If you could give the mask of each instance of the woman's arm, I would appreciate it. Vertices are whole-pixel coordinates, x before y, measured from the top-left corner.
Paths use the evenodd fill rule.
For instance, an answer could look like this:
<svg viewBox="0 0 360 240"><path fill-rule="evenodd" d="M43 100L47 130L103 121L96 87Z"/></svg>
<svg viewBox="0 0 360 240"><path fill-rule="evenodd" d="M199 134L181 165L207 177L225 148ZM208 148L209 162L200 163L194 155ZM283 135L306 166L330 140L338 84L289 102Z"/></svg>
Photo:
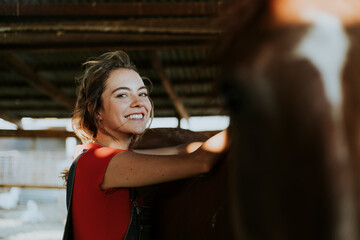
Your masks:
<svg viewBox="0 0 360 240"><path fill-rule="evenodd" d="M183 144L175 146L169 147L160 148L148 149L133 149L133 152L142 154L157 155L176 155L181 154L194 152L196 150L204 143L202 142L190 142L192 143Z"/></svg>
<svg viewBox="0 0 360 240"><path fill-rule="evenodd" d="M196 176L210 171L215 164L219 159L219 153L225 150L227 143L227 133L226 130L215 135L202 144L198 149L194 151L188 150L189 153L176 155L153 155L127 151L121 152L115 155L108 165L101 188L106 189L113 187L136 187L154 184ZM190 143L188 147L192 146Z"/></svg>

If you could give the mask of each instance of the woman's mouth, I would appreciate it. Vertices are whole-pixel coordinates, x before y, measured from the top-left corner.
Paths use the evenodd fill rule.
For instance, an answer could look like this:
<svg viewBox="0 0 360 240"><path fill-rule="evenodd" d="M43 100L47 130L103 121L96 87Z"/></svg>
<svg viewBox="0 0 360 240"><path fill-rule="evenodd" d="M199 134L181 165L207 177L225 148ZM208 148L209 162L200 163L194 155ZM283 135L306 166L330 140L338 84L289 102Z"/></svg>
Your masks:
<svg viewBox="0 0 360 240"><path fill-rule="evenodd" d="M125 117L128 119L132 119L130 120L135 119L139 119L137 120L142 119L144 118L144 114L132 114Z"/></svg>

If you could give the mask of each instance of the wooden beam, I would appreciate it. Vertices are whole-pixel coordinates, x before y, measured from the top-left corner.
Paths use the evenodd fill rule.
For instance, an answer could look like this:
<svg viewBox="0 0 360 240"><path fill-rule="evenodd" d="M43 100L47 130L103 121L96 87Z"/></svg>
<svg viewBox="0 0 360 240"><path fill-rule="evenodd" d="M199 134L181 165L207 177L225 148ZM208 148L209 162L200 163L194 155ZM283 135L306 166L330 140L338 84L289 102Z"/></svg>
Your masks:
<svg viewBox="0 0 360 240"><path fill-rule="evenodd" d="M64 110L61 108L59 108L58 104L51 100L42 98L35 97L29 98L31 97L16 98L16 100L0 96L0 111L2 109L15 110L19 107L25 106L30 108L32 107L36 108L36 107L47 110L55 109ZM183 100L184 103L195 104L202 104L206 103L211 104L220 103L220 97L218 97L207 95L202 95L198 94L193 96L187 96ZM170 102L168 97L162 94L150 96L153 101L164 104Z"/></svg>
<svg viewBox="0 0 360 240"><path fill-rule="evenodd" d="M173 70L179 68L198 73L211 72L211 73L216 71L216 67L212 66L206 65L205 60L207 56L207 52L204 48L194 53L190 50L189 54L196 54L196 58L192 59L177 59L176 62L172 61L168 62L163 62L163 68ZM50 62L34 63L30 66L34 71L39 72L46 71L57 72L68 71L78 72L82 69L78 59L73 59L69 58L69 56L65 54L66 59L59 62ZM153 67L148 60L143 58L139 59L135 58L134 60L139 67L141 72L146 72L147 75L152 72ZM64 79L58 79L57 82L63 82L67 85L74 84L74 80ZM6 85L11 86L16 84L14 83L4 81L5 77L0 80L1 87ZM204 82L212 81L214 79L205 79L200 76L197 76L197 81ZM6 68L0 64L0 74L8 70ZM22 82L17 82L18 85L21 86ZM101 52L93 54L101 54ZM132 54L132 52L129 53ZM10 76L10 74L7 75Z"/></svg>
<svg viewBox="0 0 360 240"><path fill-rule="evenodd" d="M148 3L140 2L108 3L27 3L0 3L0 15L4 17L71 17L75 18L94 17L150 17L195 16L211 16L219 14L221 4L221 0L217 2L160 2L156 3L146 2Z"/></svg>
<svg viewBox="0 0 360 240"><path fill-rule="evenodd" d="M28 98L26 97L37 98L41 98L47 100L52 99L51 96L45 95L40 90L36 89L32 86L25 83L21 84L23 85L13 84L12 86L11 82L8 84L4 84L4 87L0 82L0 94L1 98L8 97L9 99L13 99L18 97L23 98L21 97ZM74 86L70 84L63 84L66 86L60 85L62 84L61 82L57 83L62 87L58 87L58 89L68 93L69 95L73 93L75 97L76 94L75 91L75 86ZM11 81L11 78L6 78L7 81ZM48 98L47 99L44 97L48 96ZM76 75L76 73L73 74Z"/></svg>
<svg viewBox="0 0 360 240"><path fill-rule="evenodd" d="M79 62L73 61L70 59L66 62L62 62L58 63L48 62L35 65L31 67L37 71L52 71L56 72L61 71L80 71L80 66ZM191 69L191 68L195 69L199 71L208 71L210 67L204 65L204 59L194 60L178 60L175 62L163 62L163 67L166 69L187 68ZM135 62L137 66L141 66L141 71L147 71L147 72L152 70L152 66L150 62L143 59L139 59Z"/></svg>
<svg viewBox="0 0 360 240"><path fill-rule="evenodd" d="M0 111L0 118L11 123L15 124L17 127L17 129L23 129L21 121L21 118L12 117L7 111Z"/></svg>
<svg viewBox="0 0 360 240"><path fill-rule="evenodd" d="M33 188L50 189L63 189L67 187L63 186L45 186L33 185L29 185L13 184L0 184L0 188L10 188L14 187L23 188Z"/></svg>
<svg viewBox="0 0 360 240"><path fill-rule="evenodd" d="M0 130L0 137L8 137L27 138L59 138L76 137L74 133L63 130Z"/></svg>
<svg viewBox="0 0 360 240"><path fill-rule="evenodd" d="M228 115L228 113L224 108L220 107L188 107L187 110L190 116L207 116L224 115ZM177 117L177 113L175 109L167 107L168 108L159 108L155 107L155 117Z"/></svg>
<svg viewBox="0 0 360 240"><path fill-rule="evenodd" d="M192 97L187 97L182 99L183 104L188 108L191 107L203 107L201 106L212 107L216 106L220 107L224 105L220 97L216 98L215 97L203 96L194 96ZM171 106L172 104L169 100L168 98L155 96L155 97L150 98L152 99L154 103L156 108L163 107Z"/></svg>
<svg viewBox="0 0 360 240"><path fill-rule="evenodd" d="M0 112L2 108L4 110L8 107L14 110L19 110L18 107L27 106L32 106L33 104L35 108L39 101L43 103L39 105L42 109L51 111L54 110L60 110L70 112L68 110L58 103L54 101L50 98L46 98L43 94L30 86L18 87L9 85L0 87ZM187 97L192 98L201 96L205 96L207 97L211 96L211 92L213 91L213 84L211 83L211 79L209 79L208 82L198 82L200 83L192 82L186 82L172 81L172 86L175 91L179 97ZM153 89L149 96L153 97L167 97L168 95L158 76L153 76L150 78L153 82ZM64 86L60 89L64 89L70 95L75 97L75 88L68 87L64 87L65 84L58 83Z"/></svg>
<svg viewBox="0 0 360 240"><path fill-rule="evenodd" d="M40 113L62 112L67 112L70 116L70 111L67 110L62 107L54 107L46 106L42 107L41 104L40 105L32 106L26 106L22 105L12 106L6 105L8 106L2 106L0 107L0 111L10 111L26 113L32 112L32 111Z"/></svg>
<svg viewBox="0 0 360 240"><path fill-rule="evenodd" d="M70 111L62 110L64 111L58 110L54 110L50 109L47 111L36 109L25 108L21 108L21 109L12 110L11 112L14 116L18 117L22 117L41 118L69 118L71 117L71 113Z"/></svg>
<svg viewBox="0 0 360 240"><path fill-rule="evenodd" d="M189 115L186 109L181 100L173 88L167 75L162 65L161 59L155 51L154 51L152 52L151 53L151 60L154 68L159 76L160 79L165 89L171 100L177 111L182 118L189 119Z"/></svg>
<svg viewBox="0 0 360 240"><path fill-rule="evenodd" d="M8 98L4 97L0 97L0 111L3 109L13 110L17 110L17 108L22 107L31 108L35 108L49 110L47 109L54 110L63 110L65 109L61 106L56 102L55 102L51 99L47 99L40 97L39 98L35 96L33 97L18 98L15 100Z"/></svg>
<svg viewBox="0 0 360 240"><path fill-rule="evenodd" d="M101 21L97 20L89 21L56 21L38 22L36 21L32 22L0 23L0 33L25 32L57 32L95 32L118 33L133 33L148 34L152 33L163 34L213 34L217 35L221 30L210 24L216 19L212 18L206 17L204 18L176 19L145 19L113 20Z"/></svg>
<svg viewBox="0 0 360 240"><path fill-rule="evenodd" d="M214 86L211 82L205 83L174 83L173 81L172 85L172 89L180 95L188 96L191 97L195 95L204 94L208 94L213 90L213 86ZM152 91L153 95L158 95L165 92L168 93L167 90L163 84L164 88L160 87L160 85L155 85L154 83L154 87ZM165 76L167 76L166 73Z"/></svg>
<svg viewBox="0 0 360 240"><path fill-rule="evenodd" d="M157 50L182 49L180 50L192 49L196 50L201 49L208 49L212 46L212 42L204 42L160 42L132 43L134 42L122 43L100 44L85 44L58 45L51 44L27 45L29 44L13 45L9 44L5 45L0 45L0 53L16 52L29 53L73 53L71 52L77 53L83 51L94 51L103 52L120 50L131 51L146 51Z"/></svg>
<svg viewBox="0 0 360 240"><path fill-rule="evenodd" d="M71 116L71 112L68 112L64 110L57 110L48 108L43 110L44 109L26 107L20 107L12 110L9 108L7 108L7 111L15 116L38 118L54 117L63 118L70 118ZM222 105L214 103L210 104L208 104L210 105L205 107L204 104L199 104L195 103L193 104L189 104L186 109L187 114L188 113L196 111L198 115L199 111L203 110L205 112L204 113L209 111L206 110L211 109L221 109ZM172 107L174 104L157 104L155 101L155 114L157 110L158 111L167 111L171 109L174 109L174 112L177 112L177 109ZM1 109L2 112L5 109ZM183 118L186 116L180 116ZM205 115L203 114L200 113L201 115ZM194 114L190 114L188 115L192 115ZM212 115L214 114L209 114Z"/></svg>
<svg viewBox="0 0 360 240"><path fill-rule="evenodd" d="M17 45L21 44L29 47L39 45L55 46L60 45L91 45L96 44L101 45L125 43L145 43L149 42L158 43L177 43L182 44L186 42L194 43L198 42L211 41L215 39L213 35L205 35L201 34L197 35L193 34L148 34L126 33L116 33L108 32L110 33L98 32L40 32L14 32L10 33L0 33L0 45L8 46L6 45Z"/></svg>
<svg viewBox="0 0 360 240"><path fill-rule="evenodd" d="M170 49L189 49L209 48L215 39L214 35L188 35L178 34L174 35L160 34L110 33L68 33L64 32L52 33L23 33L0 33L0 51L4 52L8 51L47 52L63 52L65 51L76 52L88 50L95 51L109 51L123 49L127 50Z"/></svg>
<svg viewBox="0 0 360 240"><path fill-rule="evenodd" d="M30 86L19 86L15 84L13 85L9 84L5 84L5 86L1 85L0 92L0 99L5 97L9 100L17 99L40 98L45 100L42 94L35 93L26 96L25 95L34 89ZM197 82L186 82L181 79L174 79L173 84L174 88L181 92L189 92L190 89L192 92L201 93L208 93L212 91L214 83L212 83L213 79L209 78L206 78L201 81ZM162 92L164 89L162 84L158 83L158 76L150 76L154 80L153 85L154 89L153 90L154 93ZM75 90L72 83L64 83L58 82L63 87L60 87L68 92L72 90L76 91Z"/></svg>
<svg viewBox="0 0 360 240"><path fill-rule="evenodd" d="M76 137L74 133L72 132L63 131L57 130L0 130L0 137L7 137L28 138L59 138ZM214 133L209 134L213 136Z"/></svg>
<svg viewBox="0 0 360 240"><path fill-rule="evenodd" d="M70 111L72 111L74 107L74 100L69 97L56 86L48 81L43 77L39 75L31 68L26 64L13 55L11 54L1 53L0 58L15 71L19 74L25 77L25 80L30 83L30 84L44 93L56 101L60 104L64 106Z"/></svg>

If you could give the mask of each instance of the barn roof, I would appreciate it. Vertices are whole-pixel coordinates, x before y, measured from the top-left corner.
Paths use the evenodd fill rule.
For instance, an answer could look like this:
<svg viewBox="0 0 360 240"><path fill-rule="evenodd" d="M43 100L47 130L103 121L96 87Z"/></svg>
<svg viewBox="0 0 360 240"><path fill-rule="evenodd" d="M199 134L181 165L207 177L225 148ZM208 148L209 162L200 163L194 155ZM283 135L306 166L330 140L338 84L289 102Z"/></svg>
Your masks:
<svg viewBox="0 0 360 240"><path fill-rule="evenodd" d="M82 65L89 57L97 56L104 52L121 49L127 51L142 75L150 78L154 86L151 96L154 102L156 117L178 117L224 115L221 99L214 94L214 83L216 68L205 64L207 56L220 32L212 23L219 15L221 1L207 0L198 1L194 0L146 0L138 1L78 0L18 0L16 4L11 0L0 0L0 118L15 123L20 127L21 117L44 118L50 117L63 118L70 118L76 96L74 78L81 75Z"/></svg>

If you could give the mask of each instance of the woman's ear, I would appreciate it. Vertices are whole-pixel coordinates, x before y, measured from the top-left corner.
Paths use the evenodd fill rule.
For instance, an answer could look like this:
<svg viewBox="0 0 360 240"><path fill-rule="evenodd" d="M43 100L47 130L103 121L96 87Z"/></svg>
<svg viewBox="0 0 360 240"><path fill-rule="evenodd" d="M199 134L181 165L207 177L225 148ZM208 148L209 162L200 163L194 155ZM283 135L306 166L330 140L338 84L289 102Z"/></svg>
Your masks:
<svg viewBox="0 0 360 240"><path fill-rule="evenodd" d="M102 121L103 119L101 115L100 111L96 111L94 115L95 119L98 121ZM94 110L93 108L92 110L93 107L91 103L88 103L87 105L87 109L90 114L95 111Z"/></svg>
<svg viewBox="0 0 360 240"><path fill-rule="evenodd" d="M103 119L100 112L98 110L95 114L95 116L96 120L100 121L104 120Z"/></svg>

